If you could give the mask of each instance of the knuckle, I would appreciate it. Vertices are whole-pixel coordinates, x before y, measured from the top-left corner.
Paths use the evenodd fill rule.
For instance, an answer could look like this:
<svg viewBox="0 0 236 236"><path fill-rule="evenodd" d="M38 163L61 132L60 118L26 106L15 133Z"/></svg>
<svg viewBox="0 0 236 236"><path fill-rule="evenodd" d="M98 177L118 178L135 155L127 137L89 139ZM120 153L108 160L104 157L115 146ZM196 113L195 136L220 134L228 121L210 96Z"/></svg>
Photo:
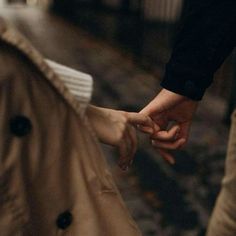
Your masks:
<svg viewBox="0 0 236 236"><path fill-rule="evenodd" d="M116 138L117 142L121 145L123 144L122 139L123 141L124 133L122 132L120 132L116 134Z"/></svg>
<svg viewBox="0 0 236 236"><path fill-rule="evenodd" d="M182 149L182 148L186 147L187 143L187 141L184 141L180 146L179 148Z"/></svg>
<svg viewBox="0 0 236 236"><path fill-rule="evenodd" d="M127 125L124 123L119 123L119 127L120 133L124 134L127 128Z"/></svg>
<svg viewBox="0 0 236 236"><path fill-rule="evenodd" d="M121 115L122 115L124 121L128 121L129 115L130 114L124 111L121 111Z"/></svg>

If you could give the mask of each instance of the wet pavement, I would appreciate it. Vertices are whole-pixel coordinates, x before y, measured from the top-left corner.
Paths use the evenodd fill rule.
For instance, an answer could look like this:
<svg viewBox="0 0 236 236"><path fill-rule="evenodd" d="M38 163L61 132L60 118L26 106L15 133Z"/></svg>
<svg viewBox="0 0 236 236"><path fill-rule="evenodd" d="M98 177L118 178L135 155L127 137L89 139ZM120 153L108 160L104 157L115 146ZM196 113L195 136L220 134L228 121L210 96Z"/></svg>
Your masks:
<svg viewBox="0 0 236 236"><path fill-rule="evenodd" d="M201 104L193 123L189 144L186 149L175 153L176 159L176 164L171 166L164 162L155 150L150 147L148 139L145 135L139 135L139 148L132 168L126 172L120 171L116 164L117 153L111 148L104 146L104 150L116 181L128 207L142 231L144 236L203 236L211 212L218 192L223 174L224 163L228 133L228 128L221 123L225 113L226 105L224 101L207 93ZM44 56L85 72L89 73L93 76L95 84L94 88L93 103L102 106L131 111L138 111L154 97L160 89L159 84L160 76L155 72L155 77L137 65L130 54L108 45L103 39L98 39L80 28L68 23L61 18L36 9L19 7L15 9L1 9L0 14L11 21L20 31L28 37Z"/></svg>

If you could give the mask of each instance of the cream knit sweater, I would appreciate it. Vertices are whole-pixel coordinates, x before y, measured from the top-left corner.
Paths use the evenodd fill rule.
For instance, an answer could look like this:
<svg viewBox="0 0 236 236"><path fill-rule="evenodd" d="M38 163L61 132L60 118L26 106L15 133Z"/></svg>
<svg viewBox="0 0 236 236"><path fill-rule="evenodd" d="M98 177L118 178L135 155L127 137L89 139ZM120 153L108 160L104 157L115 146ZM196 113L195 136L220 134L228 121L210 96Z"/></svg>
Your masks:
<svg viewBox="0 0 236 236"><path fill-rule="evenodd" d="M80 102L82 110L80 111L83 113L85 112L86 108L89 103L91 99L93 83L93 80L91 76L87 74L68 67L55 62L47 59L45 59L46 63L51 67L58 76L64 83L69 90L77 99Z"/></svg>

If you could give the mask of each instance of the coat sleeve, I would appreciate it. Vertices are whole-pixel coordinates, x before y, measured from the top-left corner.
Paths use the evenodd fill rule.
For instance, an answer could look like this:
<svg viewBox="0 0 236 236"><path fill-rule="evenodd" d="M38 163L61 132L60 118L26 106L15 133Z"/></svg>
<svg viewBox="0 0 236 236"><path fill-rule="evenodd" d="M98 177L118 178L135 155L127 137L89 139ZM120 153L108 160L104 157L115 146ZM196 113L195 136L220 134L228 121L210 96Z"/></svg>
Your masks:
<svg viewBox="0 0 236 236"><path fill-rule="evenodd" d="M69 90L76 98L79 101L81 109L81 112L84 113L91 99L92 94L93 80L91 76L85 73L79 71L60 64L50 60L46 59L46 62L50 67L59 77L64 83L65 85Z"/></svg>
<svg viewBox="0 0 236 236"><path fill-rule="evenodd" d="M206 90L212 82L215 71L217 70L235 46L236 42L236 0L189 0L189 4L186 8L186 12L178 34L176 40L171 57L166 66L166 69L164 77L161 83L161 86L166 89L194 100L201 100Z"/></svg>

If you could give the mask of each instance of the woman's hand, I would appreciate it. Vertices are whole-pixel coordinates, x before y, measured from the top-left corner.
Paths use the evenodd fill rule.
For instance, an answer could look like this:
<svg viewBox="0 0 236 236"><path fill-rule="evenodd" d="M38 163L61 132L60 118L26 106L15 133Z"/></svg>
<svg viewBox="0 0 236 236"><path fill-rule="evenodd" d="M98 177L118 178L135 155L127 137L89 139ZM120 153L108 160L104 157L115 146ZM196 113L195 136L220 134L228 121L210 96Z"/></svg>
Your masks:
<svg viewBox="0 0 236 236"><path fill-rule="evenodd" d="M154 133L154 122L147 116L143 114L135 113L131 113L123 111L116 110L98 107L90 105L87 110L87 114L90 121L100 141L106 144L118 147L120 155L118 165L124 170L128 168L132 164L133 158L137 148L137 140L136 131L134 126L141 125L146 127L144 132L151 134L150 135Z"/></svg>

